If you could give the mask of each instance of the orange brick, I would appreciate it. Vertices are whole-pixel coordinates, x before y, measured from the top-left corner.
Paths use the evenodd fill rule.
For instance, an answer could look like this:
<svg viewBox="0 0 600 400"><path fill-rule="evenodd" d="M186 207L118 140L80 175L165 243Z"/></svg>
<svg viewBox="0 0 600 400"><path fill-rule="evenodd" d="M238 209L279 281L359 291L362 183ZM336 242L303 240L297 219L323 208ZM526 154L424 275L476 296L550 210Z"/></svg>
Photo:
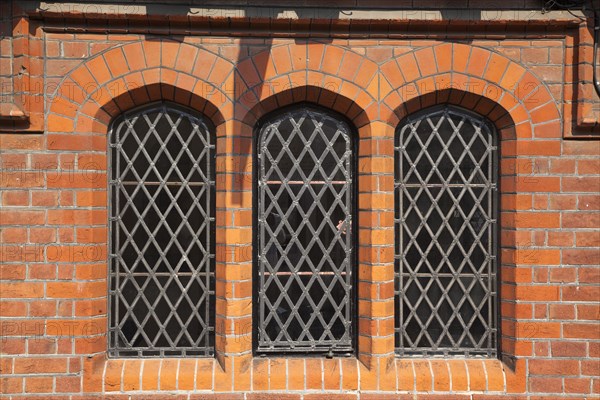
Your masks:
<svg viewBox="0 0 600 400"><path fill-rule="evenodd" d="M530 213L522 212L515 215L515 226L518 228L556 228L560 227L560 213L548 213L546 212L542 213L538 212Z"/></svg>
<svg viewBox="0 0 600 400"><path fill-rule="evenodd" d="M479 360L466 360L467 369L469 376L469 385L471 391L479 391L486 390L487 383L485 374L484 369L483 361Z"/></svg>
<svg viewBox="0 0 600 400"><path fill-rule="evenodd" d="M534 392L555 393L562 391L562 378L551 378L533 377L529 379L529 389Z"/></svg>
<svg viewBox="0 0 600 400"><path fill-rule="evenodd" d="M321 359L306 359L305 364L306 362L306 387L321 390L323 389L323 384L322 369L323 367Z"/></svg>
<svg viewBox="0 0 600 400"><path fill-rule="evenodd" d="M124 365L123 374L123 391L131 391L140 390L140 373L142 364L142 360L126 360Z"/></svg>
<svg viewBox="0 0 600 400"><path fill-rule="evenodd" d="M213 390L213 373L215 366L215 360L206 360L198 359L196 365L196 390Z"/></svg>
<svg viewBox="0 0 600 400"><path fill-rule="evenodd" d="M471 51L471 55L469 60L469 64L467 68L467 72L472 75L480 77L483 76L484 71L486 67L491 54L490 51L475 47Z"/></svg>
<svg viewBox="0 0 600 400"><path fill-rule="evenodd" d="M22 302L0 301L0 315L4 317L21 317L27 315L27 304Z"/></svg>
<svg viewBox="0 0 600 400"><path fill-rule="evenodd" d="M147 359L143 361L142 390L146 391L153 390L158 390L159 380L160 360L153 360Z"/></svg>
<svg viewBox="0 0 600 400"><path fill-rule="evenodd" d="M485 360L484 364L486 368L487 384L487 391L496 391L500 392L505 390L505 382L504 378L503 365L499 361L495 360Z"/></svg>
<svg viewBox="0 0 600 400"><path fill-rule="evenodd" d="M350 359L345 359L345 358L341 360L342 390L354 390L358 389L358 370L357 361Z"/></svg>
<svg viewBox="0 0 600 400"><path fill-rule="evenodd" d="M565 378L564 383L565 393L589 393L590 389L590 380L586 378Z"/></svg>
<svg viewBox="0 0 600 400"><path fill-rule="evenodd" d="M519 300L524 301L545 301L558 300L559 294L559 288L556 286L520 286L516 288L516 295Z"/></svg>
<svg viewBox="0 0 600 400"><path fill-rule="evenodd" d="M416 382L416 391L431 391L433 387L433 383L429 363L428 361L418 360L414 360L413 364L415 372Z"/></svg>
<svg viewBox="0 0 600 400"><path fill-rule="evenodd" d="M102 190L86 191L80 190L76 192L77 205L81 207L92 207L105 206L107 203L107 192Z"/></svg>
<svg viewBox="0 0 600 400"><path fill-rule="evenodd" d="M451 386L451 382L448 363L444 360L431 360L430 363L433 374L433 379L434 391L439 392L446 392L450 391Z"/></svg>
<svg viewBox="0 0 600 400"><path fill-rule="evenodd" d="M453 63L452 70L458 72L463 72L466 70L467 62L468 62L471 49L470 46L466 46L461 44L453 44Z"/></svg>
<svg viewBox="0 0 600 400"><path fill-rule="evenodd" d="M56 352L56 344L55 340L51 339L29 339L28 342L28 354L52 354ZM23 350L24 353L24 347Z"/></svg>
<svg viewBox="0 0 600 400"><path fill-rule="evenodd" d="M4 376L6 377L0 378L0 391L4 394L19 393L23 393L23 378L19 377L8 377ZM33 383L38 378L33 378L33 381L29 383L29 392L33 394L36 390L33 387L38 387L45 388L47 385L47 381L44 381L44 383L38 386ZM50 380L50 386L51 384L51 378ZM27 379L32 379L31 377Z"/></svg>
<svg viewBox="0 0 600 400"><path fill-rule="evenodd" d="M324 371L324 390L339 390L341 381L339 359L325 359L323 367Z"/></svg>
<svg viewBox="0 0 600 400"><path fill-rule="evenodd" d="M28 340L17 338L8 338L4 337L1 348L4 355L23 355L25 352L26 345L31 346L31 342L38 342L33 340ZM40 351L41 350L48 347L47 344L48 341L39 341L44 344L37 346L33 343L34 349L38 351L31 351L30 354L41 354L48 353L48 351ZM7 358L7 364L11 364L11 365L6 368L6 375L12 371L12 365L11 360Z"/></svg>
<svg viewBox="0 0 600 400"><path fill-rule="evenodd" d="M570 324L566 324L563 329L564 337L567 338L574 338L591 339L596 340L600 339L600 326L596 323L578 323L576 324L572 323Z"/></svg>
<svg viewBox="0 0 600 400"><path fill-rule="evenodd" d="M62 377L56 377L56 391L60 393L73 393L81 391L81 382L82 378L78 376L66 376Z"/></svg>
<svg viewBox="0 0 600 400"><path fill-rule="evenodd" d="M17 210L19 211L8 210L0 210L0 225L40 225L44 223L44 219L45 211L25 211Z"/></svg>
<svg viewBox="0 0 600 400"><path fill-rule="evenodd" d="M411 82L416 80L421 77L421 75L414 53L408 53L408 54L401 56L397 59L398 64L400 67L403 75L406 82Z"/></svg>
<svg viewBox="0 0 600 400"><path fill-rule="evenodd" d="M6 206L29 206L29 192L24 190L9 190L2 192L2 204Z"/></svg>
<svg viewBox="0 0 600 400"><path fill-rule="evenodd" d="M32 191L31 194L32 201L31 202L32 206L45 206L49 207L58 205L58 201L59 193L58 191L53 191L47 190L45 191Z"/></svg>
<svg viewBox="0 0 600 400"><path fill-rule="evenodd" d="M19 374L46 373L65 373L67 369L67 359L49 358L31 358L23 357L15 359L14 364L14 373Z"/></svg>
<svg viewBox="0 0 600 400"><path fill-rule="evenodd" d="M118 47L120 48L113 49L108 52L104 54L104 58L109 69L113 77L117 77L122 75L128 72L129 70L125 56L123 53L122 48Z"/></svg>
<svg viewBox="0 0 600 400"><path fill-rule="evenodd" d="M269 359L253 359L253 383L252 388L256 391L268 390L269 385L268 376Z"/></svg>
<svg viewBox="0 0 600 400"><path fill-rule="evenodd" d="M585 342L557 342L551 342L552 356L555 357L585 357L587 352L587 347Z"/></svg>
<svg viewBox="0 0 600 400"><path fill-rule="evenodd" d="M100 297L106 292L106 282L48 282L46 288L46 295L51 298L73 298Z"/></svg>
<svg viewBox="0 0 600 400"><path fill-rule="evenodd" d="M287 390L304 390L305 371L304 368L304 360L300 359L291 358L287 360L288 364L288 371L287 386Z"/></svg>
<svg viewBox="0 0 600 400"><path fill-rule="evenodd" d="M7 246L7 244L14 243L27 243L27 230L24 226L23 228L5 228L0 231L0 236L3 244L5 244L3 252L18 252L17 248L13 246ZM6 253L3 258L8 256Z"/></svg>
<svg viewBox="0 0 600 400"><path fill-rule="evenodd" d="M41 150L43 145L43 136L33 136L25 134L12 134L10 135L2 135L0 138L0 147L3 151L14 150Z"/></svg>
<svg viewBox="0 0 600 400"><path fill-rule="evenodd" d="M53 377L32 377L34 376L25 378L25 391L28 393L50 393L53 389Z"/></svg>
<svg viewBox="0 0 600 400"><path fill-rule="evenodd" d="M529 370L531 374L538 375L574 375L578 374L579 368L579 362L574 360L555 360L537 359L529 360Z"/></svg>
<svg viewBox="0 0 600 400"><path fill-rule="evenodd" d="M43 297L43 283L35 283L29 282L25 283L9 282L0 283L0 292L3 298L39 298Z"/></svg>
<svg viewBox="0 0 600 400"><path fill-rule="evenodd" d="M286 388L286 359L270 359L269 374L269 390L285 390Z"/></svg>
<svg viewBox="0 0 600 400"><path fill-rule="evenodd" d="M415 52L414 54L422 76L427 76L437 73L436 62L432 48L428 47L428 48L421 49Z"/></svg>

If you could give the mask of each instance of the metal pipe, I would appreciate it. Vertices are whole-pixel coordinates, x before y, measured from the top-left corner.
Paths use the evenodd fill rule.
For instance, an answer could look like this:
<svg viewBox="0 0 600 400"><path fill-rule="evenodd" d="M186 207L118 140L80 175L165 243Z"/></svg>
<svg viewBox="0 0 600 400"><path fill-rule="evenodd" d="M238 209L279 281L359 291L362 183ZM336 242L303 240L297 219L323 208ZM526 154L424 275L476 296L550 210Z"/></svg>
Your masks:
<svg viewBox="0 0 600 400"><path fill-rule="evenodd" d="M593 53L594 51L593 60L593 79L594 87L599 98L600 96L600 81L598 77L598 48L600 40L600 13L594 10L594 40Z"/></svg>

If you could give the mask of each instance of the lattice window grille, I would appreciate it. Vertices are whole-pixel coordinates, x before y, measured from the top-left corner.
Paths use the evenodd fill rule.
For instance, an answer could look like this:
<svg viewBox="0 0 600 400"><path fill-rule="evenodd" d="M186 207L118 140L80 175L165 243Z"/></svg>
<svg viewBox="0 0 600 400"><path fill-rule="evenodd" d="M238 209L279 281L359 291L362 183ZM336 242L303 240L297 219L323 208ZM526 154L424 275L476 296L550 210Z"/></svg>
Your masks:
<svg viewBox="0 0 600 400"><path fill-rule="evenodd" d="M110 172L109 185L110 206L109 343L109 355L121 357L209 356L214 353L214 155L215 149L212 128L204 119L183 108L163 102L126 113L114 122L109 133Z"/></svg>
<svg viewBox="0 0 600 400"><path fill-rule="evenodd" d="M352 352L352 290L353 284L352 263L352 167L351 131L348 123L308 106L283 113L264 124L261 130L258 145L259 170L258 175L258 340L257 351L262 352Z"/></svg>
<svg viewBox="0 0 600 400"><path fill-rule="evenodd" d="M496 136L493 128L483 119L453 107L443 107L415 115L400 125L396 137L396 179L395 183L396 215L395 221L396 241L395 273L396 287L396 353L403 356L459 355L464 356L497 356L497 324L497 152Z"/></svg>

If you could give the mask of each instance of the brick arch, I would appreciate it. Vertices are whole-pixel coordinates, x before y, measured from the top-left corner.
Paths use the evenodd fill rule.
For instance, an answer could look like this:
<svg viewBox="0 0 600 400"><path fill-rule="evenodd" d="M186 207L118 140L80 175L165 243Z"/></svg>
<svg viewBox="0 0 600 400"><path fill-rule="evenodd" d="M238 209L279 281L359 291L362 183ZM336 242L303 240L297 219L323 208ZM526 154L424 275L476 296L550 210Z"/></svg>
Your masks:
<svg viewBox="0 0 600 400"><path fill-rule="evenodd" d="M547 88L535 74L501 54L479 47L456 43L446 43L435 46L423 48L404 54L382 65L381 96L381 119L395 127L402 118L420 109L437 104L450 103L469 109L490 119L497 127L503 138L530 138L544 134L545 126L535 127L538 123L560 120L560 114L555 101Z"/></svg>
<svg viewBox="0 0 600 400"><path fill-rule="evenodd" d="M239 62L236 69L235 84L237 89L235 118L251 126L262 116L280 107L304 101L318 104L344 114L359 128L376 119L378 115L378 67L374 62L361 55L343 47L324 43L296 43L276 46L269 50L258 53Z"/></svg>
<svg viewBox="0 0 600 400"><path fill-rule="evenodd" d="M99 134L106 133L110 121L120 113L134 107L158 100L168 100L187 106L204 113L217 126L232 116L233 106L231 97L224 89L231 84L233 76L233 64L218 55L196 46L171 40L136 42L108 49L83 62L69 73L61 82L53 94L47 122L47 131L52 132L70 132Z"/></svg>
<svg viewBox="0 0 600 400"><path fill-rule="evenodd" d="M280 108L290 105L304 102L316 104L337 112L345 116L358 128L364 127L369 124L370 119L366 111L354 100L327 87L323 87L312 85L307 85L294 88L288 88L269 96L262 100L256 99L256 104L248 110L244 110L242 122L249 126L254 126L257 121L264 116Z"/></svg>

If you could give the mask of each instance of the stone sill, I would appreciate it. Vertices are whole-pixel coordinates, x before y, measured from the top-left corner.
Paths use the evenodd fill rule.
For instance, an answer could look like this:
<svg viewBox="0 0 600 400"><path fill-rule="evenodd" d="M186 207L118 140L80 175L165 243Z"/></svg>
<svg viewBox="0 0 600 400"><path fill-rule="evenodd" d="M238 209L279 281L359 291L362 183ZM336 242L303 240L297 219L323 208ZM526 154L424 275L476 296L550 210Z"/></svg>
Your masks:
<svg viewBox="0 0 600 400"><path fill-rule="evenodd" d="M0 120L26 120L27 116L23 110L20 107L13 103L3 102L5 103L0 103Z"/></svg>

